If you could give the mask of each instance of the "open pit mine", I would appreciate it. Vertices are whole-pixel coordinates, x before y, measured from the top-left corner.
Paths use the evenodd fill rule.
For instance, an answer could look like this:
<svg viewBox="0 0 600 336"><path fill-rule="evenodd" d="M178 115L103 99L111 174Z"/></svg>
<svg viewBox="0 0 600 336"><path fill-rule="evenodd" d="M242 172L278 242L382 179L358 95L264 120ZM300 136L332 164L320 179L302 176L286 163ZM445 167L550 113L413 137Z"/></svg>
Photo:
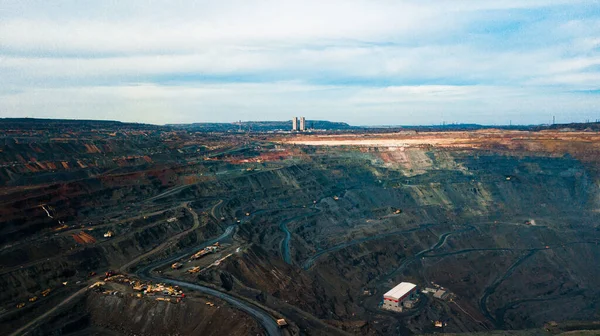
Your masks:
<svg viewBox="0 0 600 336"><path fill-rule="evenodd" d="M489 335L598 335L600 327L600 134L593 130L560 129L510 130L486 129L378 133L352 130L295 134L289 132L269 133L207 132L173 127L111 122L1 121L0 153L0 335L415 335L443 333Z"/></svg>

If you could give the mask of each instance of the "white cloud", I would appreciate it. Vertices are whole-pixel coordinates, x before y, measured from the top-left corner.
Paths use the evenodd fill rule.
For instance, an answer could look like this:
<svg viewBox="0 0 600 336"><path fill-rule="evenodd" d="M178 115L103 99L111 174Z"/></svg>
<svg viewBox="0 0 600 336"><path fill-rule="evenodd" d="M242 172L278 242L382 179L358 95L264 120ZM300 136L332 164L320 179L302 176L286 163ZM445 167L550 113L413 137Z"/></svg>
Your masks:
<svg viewBox="0 0 600 336"><path fill-rule="evenodd" d="M9 117L27 116L32 117L52 117L58 113L61 117L76 118L115 119L126 121L140 121L160 124L177 122L222 121L221 115L235 112L238 119L249 120L284 120L293 115L301 113L310 119L342 119L353 124L426 124L448 122L509 123L532 123L549 121L554 114L560 120L575 120L596 119L600 95L584 100L579 95L555 91L487 86L403 86L380 88L312 85L290 82L279 82L263 84L206 84L187 87L148 85L46 89L35 89L4 95L0 101L0 112ZM468 115L461 115L461 110L471 110Z"/></svg>
<svg viewBox="0 0 600 336"><path fill-rule="evenodd" d="M24 51L59 53L64 52L107 52L112 53L135 52L158 52L166 50L180 52L199 50L214 45L253 45L267 43L310 42L316 40L349 39L371 39L382 40L392 35L403 37L428 28L423 22L431 18L434 12L428 8L422 8L408 4L391 8L379 5L368 5L364 2L323 2L319 5L295 1L248 2L244 1L227 6L220 4L216 12L205 13L202 6L197 6L193 17L183 8L172 17L162 18L133 16L130 20L116 21L95 18L83 20L67 18L61 20L16 18L3 21L0 25L0 39L7 48ZM438 29L443 27L439 23L429 25ZM182 21L180 15L189 19Z"/></svg>
<svg viewBox="0 0 600 336"><path fill-rule="evenodd" d="M363 85L360 81L385 80L395 83L429 82L458 80L469 83L510 83L514 85L544 84L547 78L558 76L572 76L587 77L579 72L600 64L600 56L579 56L571 58L557 58L557 49L552 49L521 52L493 52L462 45L446 46L431 45L424 47L400 47L394 46L362 47L358 46L302 49L216 47L192 54L122 56L98 58L48 58L7 56L0 63L0 69L5 72L5 78L15 85L32 85L46 81L113 81L117 83L128 83L143 82L159 76L162 80L179 76L190 76L199 80L204 76L222 77L233 76L246 76L279 80L327 81L336 82L353 81ZM566 84L578 84L573 81Z"/></svg>
<svg viewBox="0 0 600 336"><path fill-rule="evenodd" d="M500 117L491 111L503 111L530 122L547 111L569 113L576 111L587 115L598 101L595 95L577 95L574 91L599 89L600 6L592 1L530 0L482 1L454 0L369 1L365 0L297 1L281 0L169 1L83 2L72 0L53 2L31 0L0 2L0 117L30 115L63 117L85 112L90 118L104 114L110 118L156 122L252 119L286 119L288 114L299 110L357 123L383 123L398 112L411 123L438 120L441 114L454 114L458 122L476 119L481 123Z"/></svg>
<svg viewBox="0 0 600 336"><path fill-rule="evenodd" d="M575 0L563 1L491 1L442 1L369 1L365 0L303 1L274 0L262 1L230 0L226 1L157 1L93 2L85 7L76 3L71 3L63 8L51 2L25 1L23 7L12 9L18 14L0 21L0 38L5 48L19 50L56 53L65 52L107 52L116 53L131 52L186 51L197 50L216 44L248 45L249 44L328 41L341 39L379 41L413 39L433 34L447 36L471 19L474 12L542 7L563 4L577 5ZM578 29L574 23L570 29Z"/></svg>

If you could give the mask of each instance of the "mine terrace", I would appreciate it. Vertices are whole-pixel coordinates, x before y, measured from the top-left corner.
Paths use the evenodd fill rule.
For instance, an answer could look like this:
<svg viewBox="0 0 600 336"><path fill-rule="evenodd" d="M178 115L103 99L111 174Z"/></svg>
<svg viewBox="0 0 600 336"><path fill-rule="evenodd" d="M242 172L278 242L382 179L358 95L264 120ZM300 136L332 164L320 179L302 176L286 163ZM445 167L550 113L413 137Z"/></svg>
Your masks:
<svg viewBox="0 0 600 336"><path fill-rule="evenodd" d="M517 330L543 335L581 329L599 329L600 267L600 136L596 124L528 129L410 129L382 130L343 129L315 132L238 132L234 124L223 131L219 125L181 127L90 121L1 120L0 159L0 333L131 335L200 334L244 335L253 334L369 335L424 334L439 332L490 332Z"/></svg>

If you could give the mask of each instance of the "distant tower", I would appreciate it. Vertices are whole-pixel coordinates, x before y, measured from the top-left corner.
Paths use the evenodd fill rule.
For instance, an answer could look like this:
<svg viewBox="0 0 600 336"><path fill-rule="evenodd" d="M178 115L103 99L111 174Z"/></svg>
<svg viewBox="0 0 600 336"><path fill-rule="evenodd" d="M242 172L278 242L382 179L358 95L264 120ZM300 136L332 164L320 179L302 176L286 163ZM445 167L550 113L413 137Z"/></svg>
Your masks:
<svg viewBox="0 0 600 336"><path fill-rule="evenodd" d="M292 122L292 131L297 131L298 129L298 117L293 117Z"/></svg>
<svg viewBox="0 0 600 336"><path fill-rule="evenodd" d="M306 129L306 122L305 117L301 117L300 120L300 131L305 131Z"/></svg>

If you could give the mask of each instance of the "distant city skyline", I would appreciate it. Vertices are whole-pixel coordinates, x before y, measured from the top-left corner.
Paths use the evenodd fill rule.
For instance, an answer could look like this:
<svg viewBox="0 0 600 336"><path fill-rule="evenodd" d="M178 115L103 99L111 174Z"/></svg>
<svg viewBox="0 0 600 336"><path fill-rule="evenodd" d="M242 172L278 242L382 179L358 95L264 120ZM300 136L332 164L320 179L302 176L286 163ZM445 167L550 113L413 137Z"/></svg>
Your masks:
<svg viewBox="0 0 600 336"><path fill-rule="evenodd" d="M600 120L600 3L596 1L566 0L427 0L369 1L365 0L297 1L226 0L222 1L176 1L134 0L123 2L85 1L0 0L0 117L98 119L159 124L176 123L288 120L300 110L305 119L340 121L355 125L431 125L456 122L490 125L542 124L579 122Z"/></svg>

